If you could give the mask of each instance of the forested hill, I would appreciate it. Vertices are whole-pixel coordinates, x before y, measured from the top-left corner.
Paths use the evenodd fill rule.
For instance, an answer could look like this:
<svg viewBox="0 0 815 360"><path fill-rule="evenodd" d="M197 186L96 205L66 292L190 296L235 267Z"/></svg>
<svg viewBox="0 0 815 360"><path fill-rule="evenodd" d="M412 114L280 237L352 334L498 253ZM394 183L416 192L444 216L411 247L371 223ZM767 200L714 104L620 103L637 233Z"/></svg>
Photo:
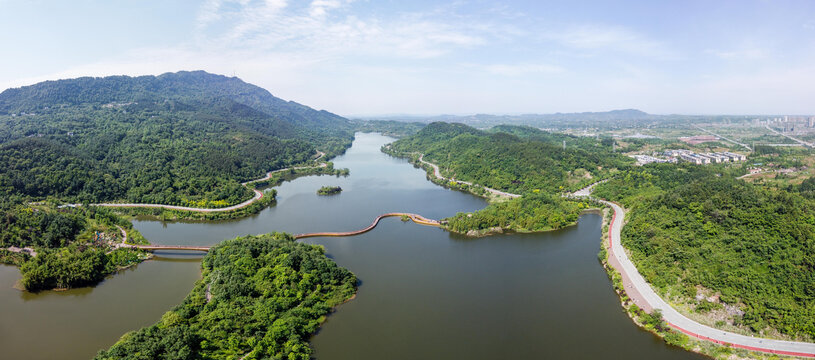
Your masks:
<svg viewBox="0 0 815 360"><path fill-rule="evenodd" d="M686 164L650 164L623 172L596 188L593 195L619 202L631 210L622 233L622 242L642 275L655 289L682 309L688 309L708 325L727 330L752 331L750 335L778 337L812 342L815 337L815 214L815 201L800 195L795 188L784 190L746 182L736 178L741 169L724 165L701 166Z"/></svg>
<svg viewBox="0 0 815 360"><path fill-rule="evenodd" d="M252 192L239 185L243 181L260 177L268 171L312 160L320 149L330 155L341 152L349 145L353 135L351 123L342 117L276 98L265 90L240 80L198 71L166 74L160 76L88 78L45 82L0 93L0 197L33 200L54 198L64 201L85 201L90 202L124 200L130 202L220 207L251 198Z"/></svg>
<svg viewBox="0 0 815 360"><path fill-rule="evenodd" d="M415 135L397 141L391 146L395 151L405 153L424 153L426 160L437 164L446 176L487 186L505 191L523 194L535 191L553 193L581 187L605 177L618 169L627 168L632 162L626 157L613 153L610 145L604 145L595 139L550 133L527 127L505 126L493 132L484 132L463 124L438 122L428 125Z"/></svg>
<svg viewBox="0 0 815 360"><path fill-rule="evenodd" d="M192 72L183 71L155 76L130 77L126 76L113 76L101 78L86 77L68 80L48 81L29 86L6 90L0 94L0 114L27 113L42 112L49 108L88 105L116 106L140 103L144 106L148 104L165 103L172 101L183 103L206 103L214 101L227 101L224 105L234 102L231 106L244 105L269 116L276 126L283 127L282 121L295 127L314 132L335 134L339 132L349 133L353 127L347 119L326 111L319 111L292 101L286 101L273 96L269 91L236 78L196 71Z"/></svg>

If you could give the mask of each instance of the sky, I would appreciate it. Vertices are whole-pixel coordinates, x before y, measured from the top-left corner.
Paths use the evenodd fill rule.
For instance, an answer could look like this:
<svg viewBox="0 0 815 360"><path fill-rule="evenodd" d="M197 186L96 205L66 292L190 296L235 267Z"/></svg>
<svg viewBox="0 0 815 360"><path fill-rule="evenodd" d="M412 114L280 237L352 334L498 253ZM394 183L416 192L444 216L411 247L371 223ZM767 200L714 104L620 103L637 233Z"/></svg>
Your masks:
<svg viewBox="0 0 815 360"><path fill-rule="evenodd" d="M30 85L41 81L89 76L158 74L183 70L201 70L240 78L268 90L276 96L347 116L461 114L511 114L598 111L633 108L656 114L815 114L815 1L693 1L464 1L314 0L310 1L258 0L74 0L70 1L0 0L0 89Z"/></svg>

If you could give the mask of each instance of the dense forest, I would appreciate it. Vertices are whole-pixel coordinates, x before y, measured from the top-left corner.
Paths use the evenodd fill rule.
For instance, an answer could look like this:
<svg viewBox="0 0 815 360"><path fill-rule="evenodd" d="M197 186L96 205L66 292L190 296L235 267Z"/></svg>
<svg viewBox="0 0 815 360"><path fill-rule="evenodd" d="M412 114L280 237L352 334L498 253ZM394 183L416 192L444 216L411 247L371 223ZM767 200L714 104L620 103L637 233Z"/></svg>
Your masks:
<svg viewBox="0 0 815 360"><path fill-rule="evenodd" d="M415 135L393 142L392 149L398 153L424 153L424 159L438 165L445 177L471 182L504 191L521 194L531 193L535 190L550 194L577 189L606 177L618 170L628 168L632 161L627 157L613 153L610 145L605 145L595 139L548 133L532 128L507 126L496 132L484 132L462 124L433 123L428 125ZM523 137L508 133L508 129L517 134L522 133Z"/></svg>
<svg viewBox="0 0 815 360"><path fill-rule="evenodd" d="M356 291L357 278L325 256L322 247L298 243L288 234L275 233L259 236L250 236L226 241L213 248L202 260L203 277L183 303L164 315L157 324L127 334L108 350L100 351L96 359L260 359L274 359L309 360L312 352L307 340L318 328L332 308L350 299Z"/></svg>
<svg viewBox="0 0 815 360"><path fill-rule="evenodd" d="M485 132L462 124L431 123L414 135L399 140L383 150L395 155L410 157L415 163L420 153L424 155L424 160L437 164L444 177L473 183L481 186L471 186L453 181L446 185L484 196L489 195L482 186L522 195L520 198L500 200L479 211L472 213L460 213L448 219L445 227L451 231L477 236L509 230L523 232L545 231L561 228L575 223L581 212L591 204L560 197L564 192L576 190L608 177L619 171L630 168L631 160L612 151L611 145L599 140L551 133L527 126L498 126Z"/></svg>
<svg viewBox="0 0 815 360"><path fill-rule="evenodd" d="M815 202L795 191L788 191L754 185L735 178L728 168L715 166L674 165L663 164L645 166L622 173L595 190L595 195L620 202L630 210L622 235L622 240L642 275L663 295L687 304L697 312L726 311L731 316L717 325L745 328L765 335L777 332L789 337L807 340L815 339L815 214ZM799 187L804 195L810 194L812 182L806 182Z"/></svg>
<svg viewBox="0 0 815 360"><path fill-rule="evenodd" d="M572 201L562 198L558 195L538 193L532 193L519 198L512 199L507 201L494 203L479 211L472 213L459 213L453 217L446 219L447 223L444 227L451 231L475 236L510 230L518 232L534 232L558 229L574 224L582 211L590 207L589 203Z"/></svg>
<svg viewBox="0 0 815 360"><path fill-rule="evenodd" d="M200 72L178 72L159 76L90 78L46 82L0 92L0 196L33 199L55 198L63 201L82 202L119 201L205 207L224 207L252 198L252 192L239 183L261 177L268 171L311 161L316 155L316 147L332 156L345 150L352 139L352 125L348 120L324 111L317 111L296 103L280 100L262 89L239 80Z"/></svg>
<svg viewBox="0 0 815 360"><path fill-rule="evenodd" d="M127 248L118 248L114 245L123 242L122 230L128 235L128 243L143 243L144 239L125 219L104 208L68 208L55 210L45 206L14 206L0 210L0 261L20 266L22 278L20 283L28 290L35 291L56 288L67 288L85 286L95 284L114 271L137 263L147 258L147 254L141 251ZM8 248L34 248L37 256L31 256L26 253L12 253Z"/></svg>

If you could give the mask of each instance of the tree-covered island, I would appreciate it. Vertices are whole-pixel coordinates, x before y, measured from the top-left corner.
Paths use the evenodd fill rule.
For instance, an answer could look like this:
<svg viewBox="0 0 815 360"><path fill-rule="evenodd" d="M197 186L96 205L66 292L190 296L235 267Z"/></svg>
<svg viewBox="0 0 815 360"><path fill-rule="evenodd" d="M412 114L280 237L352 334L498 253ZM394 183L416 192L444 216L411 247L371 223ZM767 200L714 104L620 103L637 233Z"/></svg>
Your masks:
<svg viewBox="0 0 815 360"><path fill-rule="evenodd" d="M278 359L309 360L312 353L308 341L334 307L352 298L356 292L357 278L350 272L340 267L325 255L322 247L295 242L290 234L275 233L265 235L244 237L226 241L212 248L202 261L203 277L183 302L163 316L159 322L151 326L126 334L110 349L98 352L96 360L199 359Z"/></svg>
<svg viewBox="0 0 815 360"><path fill-rule="evenodd" d="M318 195L333 195L338 194L342 192L342 188L339 186L322 186L317 192Z"/></svg>

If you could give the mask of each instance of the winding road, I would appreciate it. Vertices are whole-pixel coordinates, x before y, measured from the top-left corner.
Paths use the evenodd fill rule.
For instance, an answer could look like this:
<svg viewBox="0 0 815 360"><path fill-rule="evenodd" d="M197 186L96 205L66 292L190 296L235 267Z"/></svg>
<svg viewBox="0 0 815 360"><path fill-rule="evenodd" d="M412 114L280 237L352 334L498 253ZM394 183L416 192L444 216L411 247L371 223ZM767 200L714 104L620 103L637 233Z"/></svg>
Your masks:
<svg viewBox="0 0 815 360"><path fill-rule="evenodd" d="M649 313L654 309L660 309L664 319L671 327L691 337L737 348L783 355L815 358L815 343L787 341L752 337L715 329L692 320L679 313L659 296L641 275L628 257L620 242L620 236L624 221L625 211L617 204L603 200L597 200L613 208L614 214L609 229L609 263L622 274L624 288L629 297L640 307Z"/></svg>
<svg viewBox="0 0 815 360"><path fill-rule="evenodd" d="M452 181L470 186L473 186L474 184L470 182L453 179L449 179L444 177L440 174L439 167L435 164L428 162L423 159L424 154L421 154L418 160L422 163L431 166L434 170L434 175L436 178L448 181ZM497 196L513 198L522 197L518 194L514 194L482 186L485 190Z"/></svg>
<svg viewBox="0 0 815 360"><path fill-rule="evenodd" d="M799 342L770 339L757 338L715 329L692 320L679 313L658 295L642 276L628 257L620 241L621 231L624 222L625 212L622 207L612 202L594 199L612 208L614 214L609 229L609 249L608 256L609 264L621 273L624 289L633 302L648 313L656 309L661 310L664 320L673 328L695 338L737 348L783 355L815 358L815 343ZM404 216L418 224L430 226L439 226L441 222L411 213L386 213L375 218L371 225L361 230L346 232L324 232L297 234L294 238L354 236L370 231L376 227L382 218L389 217ZM229 211L245 206L261 198L263 194L256 190L256 198L228 208L216 209L205 209L149 204L95 204L95 206L124 206L159 207L195 211ZM203 246L163 245L121 245L146 250L183 250L208 251L210 247ZM423 153L419 158L419 162L433 167L435 178L472 185L472 183L449 179L442 176L437 165L423 160ZM590 197L595 183L572 194L575 197ZM514 198L521 196L485 187L487 191L496 195ZM261 181L271 177L272 171L265 178L252 181Z"/></svg>
<svg viewBox="0 0 815 360"><path fill-rule="evenodd" d="M263 198L264 193L256 189L251 189L254 193L253 198L238 204L221 208L203 208L180 206L157 204L129 203L105 203L89 204L89 206L123 208L160 208L165 209L208 213L219 212L227 212L243 208ZM242 183L241 185L245 186L257 182L271 179L274 173L293 170L297 170L315 168L323 168L328 165L324 162L319 165L311 167L296 167L286 168L268 172L264 177ZM325 156L325 152L317 151L319 155L313 160L317 160ZM82 204L66 204L59 207L78 207Z"/></svg>

